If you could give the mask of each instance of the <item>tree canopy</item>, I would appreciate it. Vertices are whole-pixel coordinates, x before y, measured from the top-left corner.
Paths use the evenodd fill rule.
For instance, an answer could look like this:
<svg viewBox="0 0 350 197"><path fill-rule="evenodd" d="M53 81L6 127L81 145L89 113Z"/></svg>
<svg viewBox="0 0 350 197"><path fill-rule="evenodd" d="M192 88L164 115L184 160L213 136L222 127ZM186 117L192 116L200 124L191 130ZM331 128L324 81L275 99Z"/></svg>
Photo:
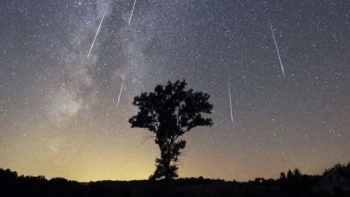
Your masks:
<svg viewBox="0 0 350 197"><path fill-rule="evenodd" d="M211 114L213 105L209 103L210 94L201 92L194 92L193 89L185 90L186 84L185 80L173 83L169 81L165 86L161 85L157 85L153 92L147 93L141 93L141 95L134 98L133 105L137 106L139 110L137 114L129 119L132 127L145 128L155 134L155 142L159 147L161 151L161 157L156 159L156 169L154 173L150 178L155 179L161 178L170 179L174 178L178 176L177 172L178 168L177 164L179 155L186 145L186 141L178 138L183 134L198 126L212 126L212 120L209 118L203 118L202 113Z"/></svg>

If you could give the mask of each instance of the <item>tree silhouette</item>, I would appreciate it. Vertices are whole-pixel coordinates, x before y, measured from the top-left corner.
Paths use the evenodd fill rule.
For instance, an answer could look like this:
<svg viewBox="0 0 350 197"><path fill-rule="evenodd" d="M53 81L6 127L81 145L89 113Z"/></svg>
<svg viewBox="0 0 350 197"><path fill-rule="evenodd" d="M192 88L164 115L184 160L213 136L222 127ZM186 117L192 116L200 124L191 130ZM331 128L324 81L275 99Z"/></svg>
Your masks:
<svg viewBox="0 0 350 197"><path fill-rule="evenodd" d="M300 170L297 168L295 168L293 172L294 177L297 178L301 178L302 175Z"/></svg>
<svg viewBox="0 0 350 197"><path fill-rule="evenodd" d="M293 169L293 172L290 168L290 170L288 170L287 174L287 178L290 179L294 179L301 178L302 176L301 172L298 168L294 168L296 169Z"/></svg>
<svg viewBox="0 0 350 197"><path fill-rule="evenodd" d="M294 177L293 172L289 169L287 173L287 177L288 179L292 179Z"/></svg>
<svg viewBox="0 0 350 197"><path fill-rule="evenodd" d="M202 113L210 114L213 107L213 105L208 102L210 95L202 92L195 92L191 89L185 90L186 83L184 79L182 82L178 81L174 83L169 81L165 86L161 85L157 85L153 92L149 93L141 93L141 95L134 98L133 105L138 106L139 108L138 114L129 119L132 127L145 128L155 134L155 143L159 146L161 153L160 158L156 158L156 170L150 177L150 179L157 179L161 178L170 179L178 177L177 171L178 169L179 156L181 155L181 150L185 148L186 144L185 140L178 138L195 127L200 126L212 126L212 120L209 118L203 118Z"/></svg>
<svg viewBox="0 0 350 197"><path fill-rule="evenodd" d="M281 180L285 180L286 178L286 174L283 172L280 173L280 178Z"/></svg>

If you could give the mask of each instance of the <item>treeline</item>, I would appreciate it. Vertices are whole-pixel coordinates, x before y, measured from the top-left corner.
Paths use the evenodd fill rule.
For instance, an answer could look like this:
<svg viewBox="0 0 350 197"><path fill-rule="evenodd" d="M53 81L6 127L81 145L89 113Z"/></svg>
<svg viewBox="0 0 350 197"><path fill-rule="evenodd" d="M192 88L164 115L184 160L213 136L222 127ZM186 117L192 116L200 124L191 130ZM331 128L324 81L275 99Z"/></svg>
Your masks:
<svg viewBox="0 0 350 197"><path fill-rule="evenodd" d="M233 196L256 197L261 196L311 196L321 196L312 191L321 181L323 176L332 171L336 172L350 180L350 163L345 165L337 164L333 167L325 170L324 174L314 176L304 175L297 169L287 171L286 173L282 172L279 179L275 180L271 179L266 180L262 178L257 178L253 181L244 182L228 181L217 179L206 179L202 177L196 178L182 178L174 180L167 180L151 181L147 180L129 181L103 181L83 183L67 180L63 178L55 178L48 180L43 176L20 176L15 172L8 169L6 170L0 169L0 197L11 197L28 196L45 197L47 196L54 197L126 197L141 196L146 197L169 196L173 197L178 196L220 196L224 197ZM342 196L338 191L337 195Z"/></svg>
<svg viewBox="0 0 350 197"><path fill-rule="evenodd" d="M30 176L18 176L17 172L13 172L8 169L6 170L0 169L0 195L1 197L31 196L35 196L39 197L50 196L54 197L57 196L88 196L87 189L84 185L78 182L74 181L69 181L63 178L55 178L48 180L43 176L36 176L38 177Z"/></svg>
<svg viewBox="0 0 350 197"><path fill-rule="evenodd" d="M350 179L350 161L348 164L344 165L337 163L339 164L337 164L333 167L329 169L326 169L323 175L324 175L329 172L331 171L335 171L339 173L341 175L347 178L348 179Z"/></svg>
<svg viewBox="0 0 350 197"><path fill-rule="evenodd" d="M22 197L26 196L45 197L110 197L124 197L139 196L150 197L173 196L174 189L186 185L211 185L226 182L223 180L216 180L200 178L181 178L176 180L164 181L166 180L152 181L145 180L125 181L102 181L82 183L76 181L72 181L62 178L54 178L49 180L42 176L18 176L17 172L9 170L0 169L0 197Z"/></svg>

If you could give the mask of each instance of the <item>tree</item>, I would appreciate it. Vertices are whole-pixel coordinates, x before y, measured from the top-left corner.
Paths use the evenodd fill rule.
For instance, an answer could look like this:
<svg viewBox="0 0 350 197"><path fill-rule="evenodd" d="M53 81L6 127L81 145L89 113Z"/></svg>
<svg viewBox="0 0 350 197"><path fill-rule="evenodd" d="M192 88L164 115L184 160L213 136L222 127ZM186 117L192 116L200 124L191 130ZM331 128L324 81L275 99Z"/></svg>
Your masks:
<svg viewBox="0 0 350 197"><path fill-rule="evenodd" d="M295 168L293 174L295 178L301 178L302 175L300 170L297 168Z"/></svg>
<svg viewBox="0 0 350 197"><path fill-rule="evenodd" d="M286 174L283 172L280 173L280 178L281 180L285 180L286 178Z"/></svg>
<svg viewBox="0 0 350 197"><path fill-rule="evenodd" d="M287 174L287 178L290 179L294 179L303 177L302 176L301 171L297 168L295 168L295 170L294 168L292 172L292 170L288 170Z"/></svg>
<svg viewBox="0 0 350 197"><path fill-rule="evenodd" d="M213 105L208 102L210 95L202 92L195 92L191 89L185 90L186 83L184 79L182 82L178 81L174 83L169 81L165 86L161 85L157 85L153 92L149 93L141 93L141 95L134 98L133 105L138 106L139 110L137 114L129 119L132 128L134 127L145 128L155 134L155 143L159 146L161 154L160 158L156 158L156 170L150 177L150 179L157 179L161 178L170 179L178 177L177 171L178 169L179 156L181 155L181 150L185 148L186 144L185 140L178 138L192 129L198 126L212 126L212 120L209 118L204 118L201 113L211 114Z"/></svg>
<svg viewBox="0 0 350 197"><path fill-rule="evenodd" d="M293 174L291 170L289 169L287 173L287 177L288 179L292 179L294 175Z"/></svg>

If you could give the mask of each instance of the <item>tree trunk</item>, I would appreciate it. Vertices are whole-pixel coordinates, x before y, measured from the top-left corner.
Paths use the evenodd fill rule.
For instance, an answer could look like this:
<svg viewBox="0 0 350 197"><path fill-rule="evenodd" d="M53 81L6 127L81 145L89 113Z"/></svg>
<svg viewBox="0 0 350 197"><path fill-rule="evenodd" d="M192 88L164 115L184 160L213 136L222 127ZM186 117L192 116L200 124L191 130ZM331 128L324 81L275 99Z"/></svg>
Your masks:
<svg viewBox="0 0 350 197"><path fill-rule="evenodd" d="M170 180L172 178L171 175L170 169L171 155L171 150L172 144L168 143L170 144L167 144L167 151L165 155L164 161L165 177L166 180Z"/></svg>

